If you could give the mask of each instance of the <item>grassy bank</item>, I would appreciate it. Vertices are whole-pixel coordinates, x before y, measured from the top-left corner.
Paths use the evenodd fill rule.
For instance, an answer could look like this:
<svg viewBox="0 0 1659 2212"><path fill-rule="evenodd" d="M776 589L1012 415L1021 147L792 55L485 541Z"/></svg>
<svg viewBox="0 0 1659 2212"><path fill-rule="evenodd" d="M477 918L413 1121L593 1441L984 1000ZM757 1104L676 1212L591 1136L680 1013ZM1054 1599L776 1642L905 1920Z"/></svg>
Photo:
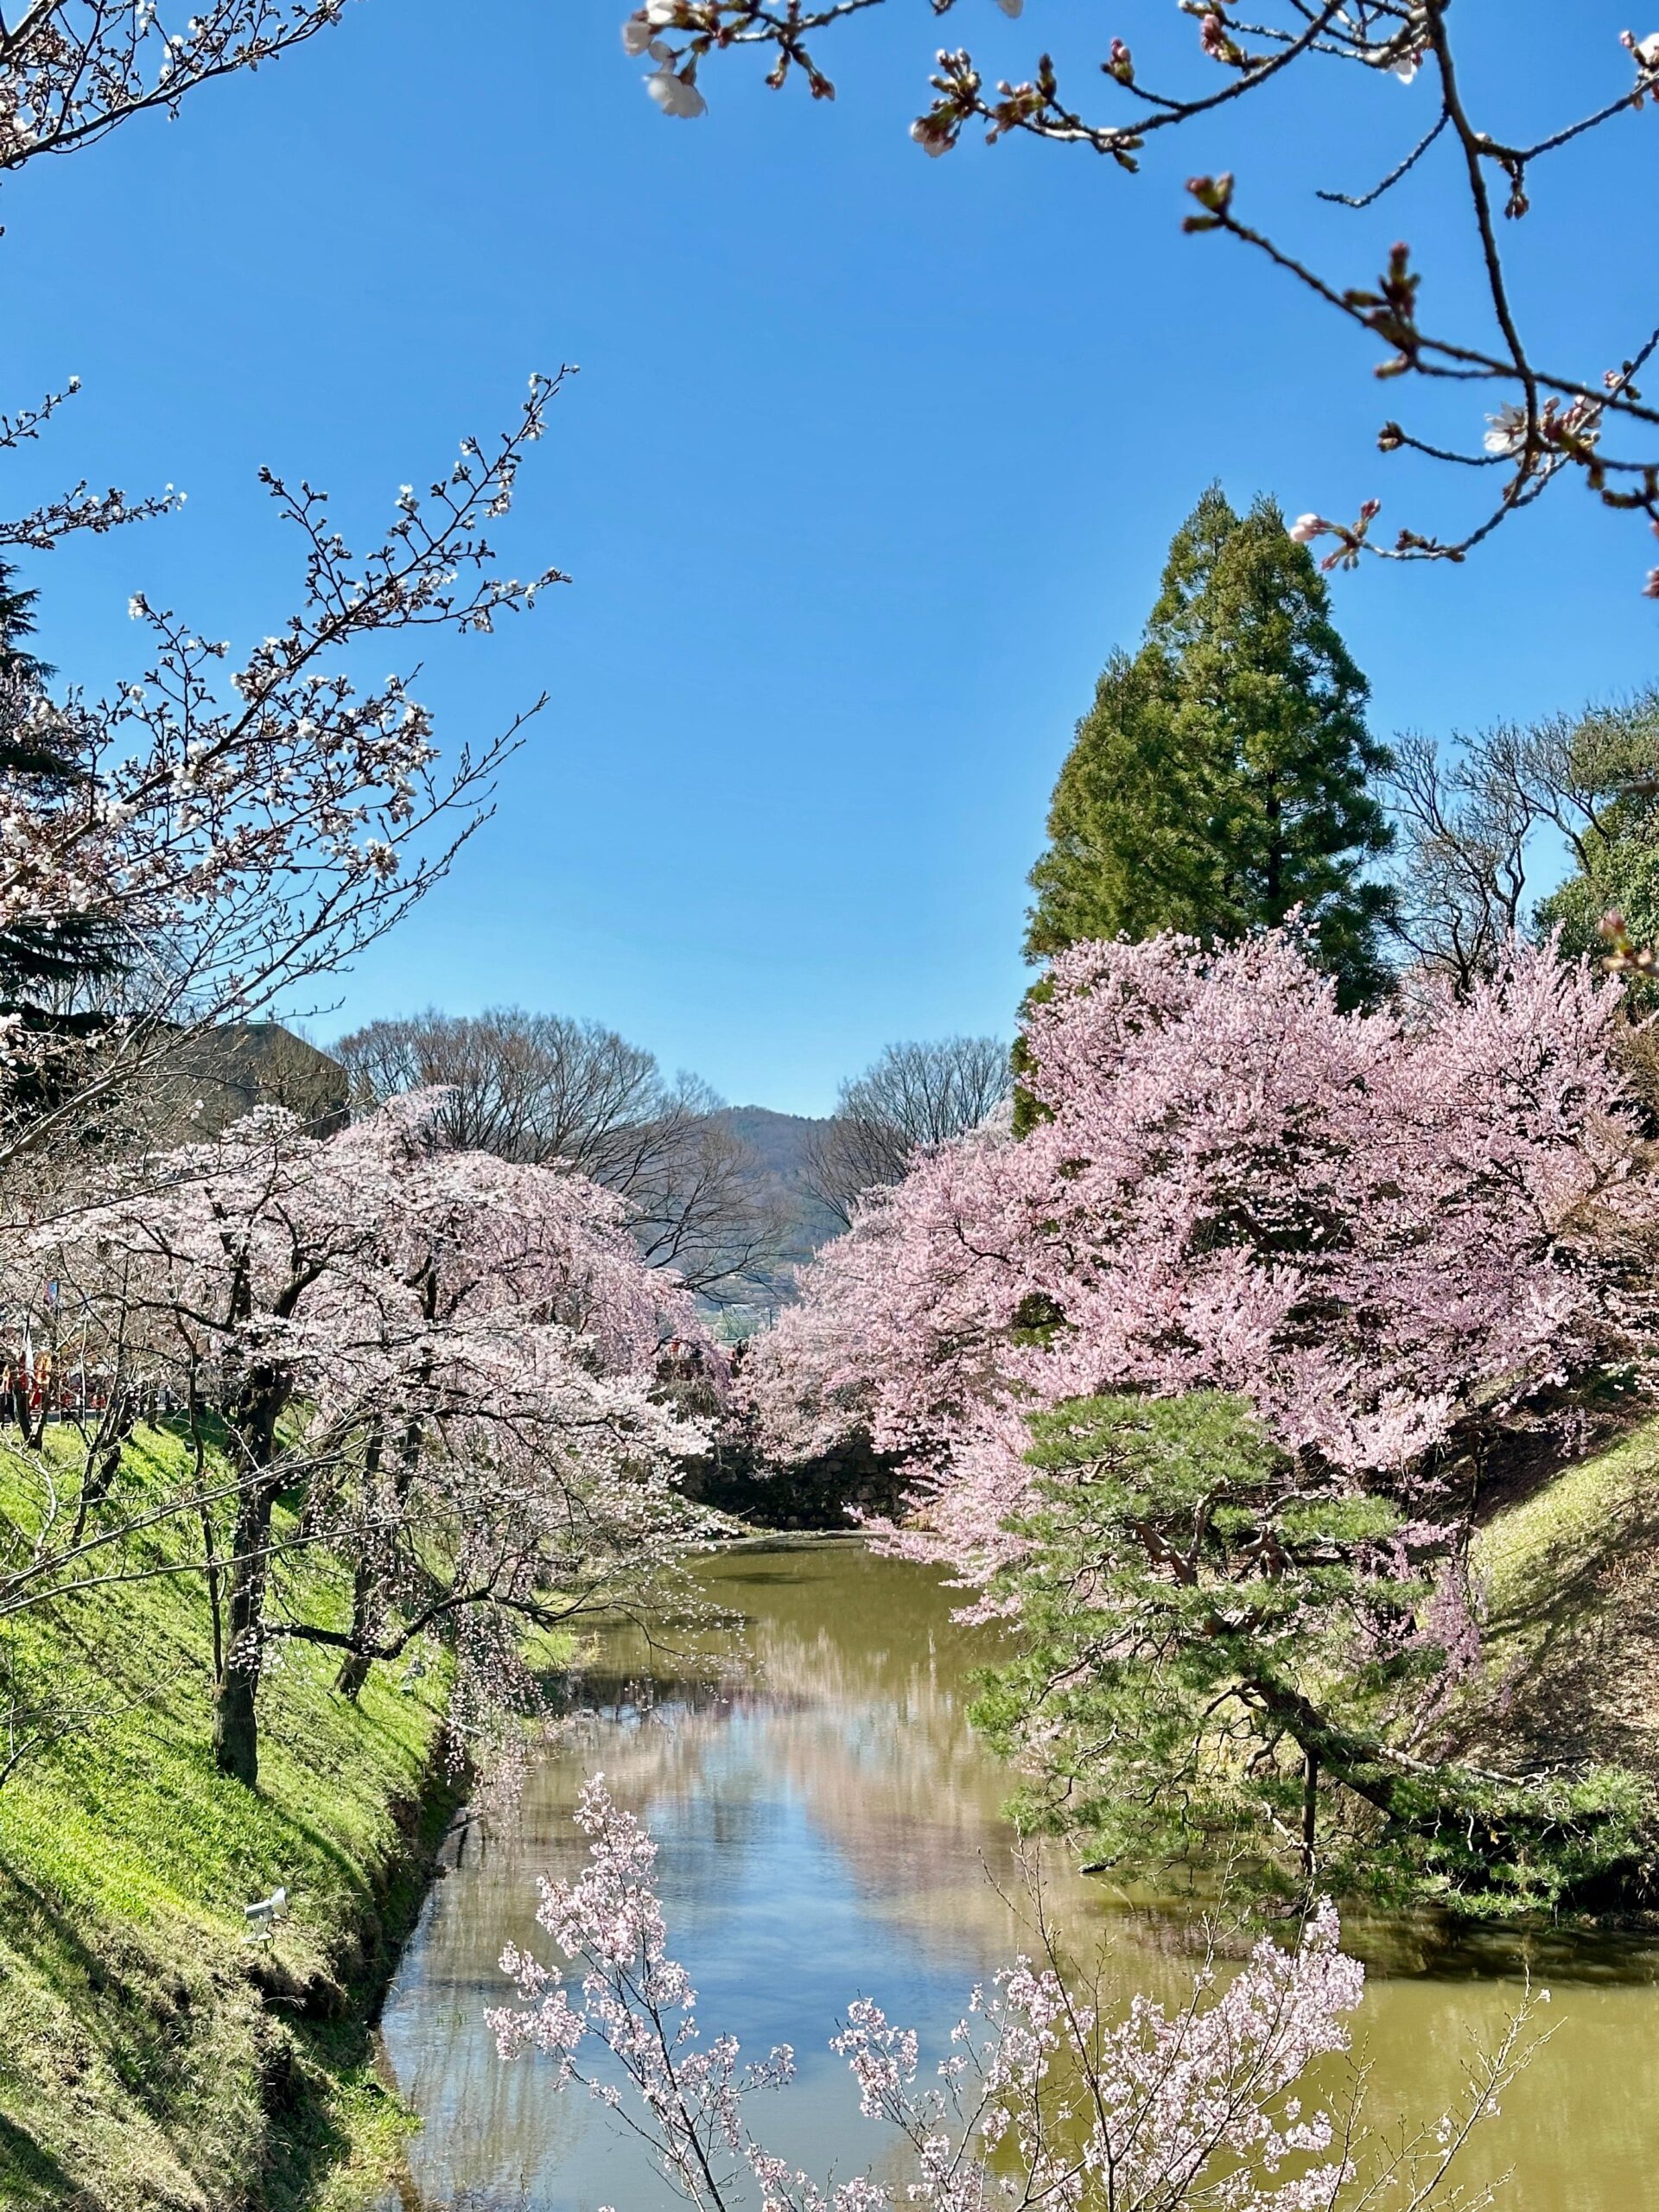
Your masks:
<svg viewBox="0 0 1659 2212"><path fill-rule="evenodd" d="M1659 1779L1659 1419L1649 1419L1608 1447L1568 1466L1535 1492L1497 1515L1478 1535L1473 1562L1484 1585L1488 1608L1486 1676L1497 1738L1538 1758L1582 1759L1586 1755L1628 1766Z"/></svg>
<svg viewBox="0 0 1659 2212"><path fill-rule="evenodd" d="M360 2206L396 2167L404 2121L373 2076L364 2013L418 1901L422 1864L451 1808L431 1775L441 1691L433 1675L406 1681L378 1668L355 1707L331 1690L335 1658L301 1644L282 1653L262 1692L263 1759L257 1794L215 1774L210 1751L210 1614L200 1574L180 1573L109 1587L11 1625L6 1637L18 1683L84 1723L22 1765L0 1792L0 2206L45 2212L295 2212ZM171 1484L181 1449L170 1434L148 1430L130 1447L123 1485ZM291 1916L268 1949L245 1942L243 1907L281 1883L290 1892ZM344 1575L317 1554L294 1567L315 1618L345 1602ZM152 1566L200 1560L200 1529L180 1520L147 1538Z"/></svg>

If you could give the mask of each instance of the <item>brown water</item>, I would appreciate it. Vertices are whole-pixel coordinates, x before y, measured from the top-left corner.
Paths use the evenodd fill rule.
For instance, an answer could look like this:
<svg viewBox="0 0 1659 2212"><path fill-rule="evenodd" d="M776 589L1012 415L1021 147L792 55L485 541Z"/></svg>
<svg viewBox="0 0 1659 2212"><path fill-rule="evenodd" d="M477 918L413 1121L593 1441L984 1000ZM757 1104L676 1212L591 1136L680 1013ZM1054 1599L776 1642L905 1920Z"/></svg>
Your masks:
<svg viewBox="0 0 1659 2212"><path fill-rule="evenodd" d="M884 2138L858 2114L843 2067L823 2046L849 1996L870 1994L940 2053L969 1986L1019 1947L1019 1932L994 1883L1009 1874L1010 1834L998 1811L1009 1779L966 1726L967 1675L995 1647L950 1622L951 1595L921 1569L874 1558L852 1541L780 1541L724 1555L706 1570L710 1593L747 1619L748 1669L688 1666L696 1638L664 1632L678 1654L620 1631L593 1649L588 1688L607 1709L538 1763L512 1815L470 1830L460 1865L434 1891L385 2008L383 2049L391 2073L423 2120L401 2201L410 2209L465 2203L471 2212L648 2212L671 2202L635 2146L580 2094L551 2094L537 2059L500 2063L481 2017L505 1993L496 1963L506 1941L546 1948L534 1924L537 1873L572 1874L582 1858L569 1813L583 1777L597 1768L656 1834L673 1944L698 1985L705 2031L732 2031L755 2056L781 2040L796 2046L800 2077L768 2110L772 2147L822 2173L880 2158ZM1551 1988L1550 2037L1477 2143L1468 2180L1513 2172L1503 2202L1524 2212L1659 2212L1659 1953L1633 1944L1490 1943L1452 1955L1430 1927L1352 1929L1373 1967L1356 2041L1372 2069L1371 2115L1436 2113L1455 2100L1470 2038L1494 2038L1514 2010L1525 1967ZM1096 1923L1114 1986L1177 1997L1190 1974L1186 1931L1168 1917L1132 1911L1099 1882L1058 1877L1070 1924ZM644 1712L622 1685L648 1684Z"/></svg>

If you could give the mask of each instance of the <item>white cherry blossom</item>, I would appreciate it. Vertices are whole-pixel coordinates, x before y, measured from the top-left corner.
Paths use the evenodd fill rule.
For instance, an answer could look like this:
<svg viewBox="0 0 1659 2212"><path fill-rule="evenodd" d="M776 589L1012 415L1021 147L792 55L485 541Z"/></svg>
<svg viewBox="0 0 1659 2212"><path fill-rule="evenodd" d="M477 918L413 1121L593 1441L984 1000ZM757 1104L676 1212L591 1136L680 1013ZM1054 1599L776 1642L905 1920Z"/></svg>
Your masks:
<svg viewBox="0 0 1659 2212"><path fill-rule="evenodd" d="M689 68L680 73L664 64L644 79L649 95L666 116L680 119L692 119L706 113L707 103L697 87Z"/></svg>

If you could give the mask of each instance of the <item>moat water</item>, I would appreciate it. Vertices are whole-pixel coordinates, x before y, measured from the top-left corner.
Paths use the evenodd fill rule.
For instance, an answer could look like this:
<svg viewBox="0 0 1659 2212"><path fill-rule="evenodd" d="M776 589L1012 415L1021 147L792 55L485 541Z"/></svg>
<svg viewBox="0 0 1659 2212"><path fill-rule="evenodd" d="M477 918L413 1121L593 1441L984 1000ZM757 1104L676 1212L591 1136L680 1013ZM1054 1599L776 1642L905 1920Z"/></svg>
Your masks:
<svg viewBox="0 0 1659 2212"><path fill-rule="evenodd" d="M535 1919L537 1874L575 1875L584 1856L571 1811L585 1776L597 1769L655 1834L674 1951L691 1969L704 2032L734 2031L751 2056L790 2042L800 2069L794 2086L762 2107L769 2146L821 2175L845 2175L889 2152L826 2044L849 1997L870 1995L941 2056L971 1986L1020 1948L1005 1801L1010 1776L974 1737L965 1719L973 1670L995 1655L995 1633L952 1623L954 1595L923 1568L874 1557L855 1540L781 1540L721 1555L703 1570L709 1594L746 1623L736 1662L731 1634L601 1632L586 1656L586 1684L600 1710L538 1758L512 1811L469 1828L456 1867L435 1887L385 2010L384 2063L421 2120L397 2206L485 2212L650 2212L675 2202L638 2145L582 2092L552 2093L544 2061L499 2062L483 2014L508 1993L497 1961L506 1942L549 1953ZM1370 2118L1430 2117L1456 2101L1471 2040L1495 2040L1516 2006L1526 1973L1551 1990L1548 2039L1471 2147L1466 2183L1511 2174L1502 2201L1523 2212L1659 2212L1659 1948L1621 1941L1493 1940L1451 1953L1428 1928L1351 1928L1372 1971L1356 2028L1356 2055L1370 2066ZM1081 1929L1106 1948L1109 1983L1178 2000L1190 1985L1194 1935L1179 1917L1135 1909L1104 1883L1059 1872L1054 1895L1075 1942Z"/></svg>

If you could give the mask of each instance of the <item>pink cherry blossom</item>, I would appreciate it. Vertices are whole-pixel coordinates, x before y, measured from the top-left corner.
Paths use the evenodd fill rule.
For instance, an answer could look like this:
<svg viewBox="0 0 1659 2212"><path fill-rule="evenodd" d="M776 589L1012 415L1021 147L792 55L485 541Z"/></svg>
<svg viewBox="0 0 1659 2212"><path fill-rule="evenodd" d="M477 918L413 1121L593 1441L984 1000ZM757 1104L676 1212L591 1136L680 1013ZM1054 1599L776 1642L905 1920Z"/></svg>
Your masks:
<svg viewBox="0 0 1659 2212"><path fill-rule="evenodd" d="M1562 965L1550 948L1516 948L1505 975L1461 1001L1435 988L1409 1009L1349 1015L1293 937L1280 934L1213 952L1178 937L1074 948L1053 964L1051 996L1029 1012L1025 1082L1046 1116L1023 1140L983 1131L925 1157L896 1190L870 1195L854 1226L805 1272L801 1299L753 1349L744 1389L773 1450L808 1455L859 1427L912 1465L919 1531L903 1540L983 1580L1012 1550L1001 1524L1027 1497L1026 1415L1099 1392L1217 1389L1244 1395L1284 1451L1361 1488L1376 1472L1407 1480L1466 1424L1490 1423L1626 1341L1646 1294L1629 1266L1628 1238L1653 1210L1618 1059L1619 995L1583 965Z"/></svg>
<svg viewBox="0 0 1659 2212"><path fill-rule="evenodd" d="M591 1840L588 1863L574 1883L543 1879L537 1920L572 1971L509 1947L500 1961L518 1998L487 2014L503 2057L539 2054L554 2092L582 2087L647 2139L673 2184L702 2212L735 2208L741 2174L758 2183L764 2212L886 2212L900 2202L942 2212L987 2212L993 2204L1110 2205L1117 2212L1327 2212L1345 2201L1361 2203L1354 2111L1305 2104L1299 2091L1310 2066L1349 2049L1348 2019L1363 1996L1363 1969L1340 1950L1337 1913L1321 1902L1289 1947L1263 1937L1230 1979L1211 1960L1196 1976L1189 2002L1172 2011L1142 1995L1112 2019L1071 1967L1063 1980L1058 1940L1037 1896L1038 1957L1018 1959L973 1993L944 2062L922 2078L918 2038L868 1998L854 1999L830 2046L848 2062L864 2115L887 2122L903 2146L905 2178L899 2190L863 2172L829 2186L769 2150L748 2119L753 2100L787 2087L795 2063L787 2045L747 2066L734 2037L703 2037L690 1976L671 1954L651 1838L595 1776L583 1789L575 1817ZM1492 2112L1519 2045L1515 2030L1493 2056L1471 2057L1468 2104L1458 2124L1407 2141L1387 2164L1411 2203L1431 2205L1467 2128Z"/></svg>
<svg viewBox="0 0 1659 2212"><path fill-rule="evenodd" d="M17 1265L35 1296L42 1274L70 1287L120 1392L163 1391L198 1424L216 1413L227 1472L215 1492L230 1518L217 1537L226 1602L218 1702L226 1770L254 1779L254 1697L266 1651L296 1638L340 1651L353 1694L370 1664L398 1657L421 1635L454 1629L460 1667L454 1728L465 1737L522 1685L515 1628L637 1593L713 1525L679 1491L682 1467L707 1448L726 1365L672 1272L645 1267L623 1224L620 1200L579 1175L449 1149L436 1136L438 1096L400 1097L337 1136L315 1137L284 1110L262 1109L212 1142L178 1148L134 1167L132 1193L54 1217L19 1246ZM283 1577L273 1550L273 1510L283 1491L302 1494L303 1536L357 1564L351 1621L343 1624L270 1599ZM666 1370L696 1370L696 1394ZM190 1489L171 1510L196 1510Z"/></svg>

